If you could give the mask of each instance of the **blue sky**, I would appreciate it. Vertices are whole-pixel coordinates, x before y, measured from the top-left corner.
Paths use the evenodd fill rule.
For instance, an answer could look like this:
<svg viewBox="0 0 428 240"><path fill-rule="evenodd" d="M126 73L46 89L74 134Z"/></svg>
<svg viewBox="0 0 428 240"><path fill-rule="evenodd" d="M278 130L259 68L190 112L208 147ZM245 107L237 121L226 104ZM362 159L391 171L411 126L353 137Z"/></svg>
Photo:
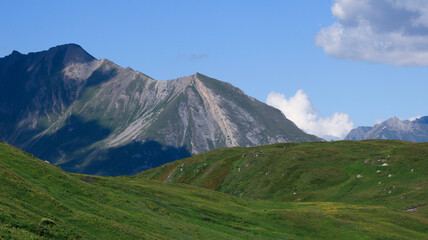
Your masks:
<svg viewBox="0 0 428 240"><path fill-rule="evenodd" d="M310 102L311 113L317 113L316 119L328 119L336 113L345 113L354 126L366 125L395 116L404 119L419 115L428 115L428 78L428 70L425 62L397 62L404 55L394 54L397 58L379 54L374 57L363 55L356 46L364 48L365 42L354 42L355 38L343 39L338 48L328 48L331 41L330 37L336 29L332 26L339 22L349 34L360 34L352 21L358 17L346 9L361 9L371 7L376 10L376 6L360 6L352 5L355 0L319 1L313 0L267 1L152 1L4 1L0 10L0 57L8 55L15 49L22 53L44 50L57 45L76 42L96 58L107 58L124 67L128 66L159 80L171 79L199 72L233 84L264 103L271 92L282 94L289 101L301 88L304 99ZM379 19L363 15L373 25ZM372 35L380 40L385 35ZM318 35L322 29L326 30L322 36ZM411 6L406 6L406 11L412 11ZM376 31L382 32L381 28L372 28Z"/></svg>

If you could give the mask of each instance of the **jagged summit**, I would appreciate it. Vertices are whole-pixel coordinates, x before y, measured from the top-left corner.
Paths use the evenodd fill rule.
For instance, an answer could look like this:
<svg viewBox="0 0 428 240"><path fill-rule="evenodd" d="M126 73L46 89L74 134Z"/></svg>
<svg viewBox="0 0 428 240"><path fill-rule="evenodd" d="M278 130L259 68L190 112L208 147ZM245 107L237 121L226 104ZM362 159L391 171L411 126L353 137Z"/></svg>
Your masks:
<svg viewBox="0 0 428 240"><path fill-rule="evenodd" d="M68 171L104 175L132 174L175 160L216 148L236 146L251 146L282 142L320 141L317 137L305 133L279 111L247 95L241 90L228 83L214 79L199 73L166 81L158 81L130 68L123 68L106 59L97 60L77 44L68 44L50 48L49 50L20 56L16 58L0 58L0 138L11 144L21 148Z"/></svg>

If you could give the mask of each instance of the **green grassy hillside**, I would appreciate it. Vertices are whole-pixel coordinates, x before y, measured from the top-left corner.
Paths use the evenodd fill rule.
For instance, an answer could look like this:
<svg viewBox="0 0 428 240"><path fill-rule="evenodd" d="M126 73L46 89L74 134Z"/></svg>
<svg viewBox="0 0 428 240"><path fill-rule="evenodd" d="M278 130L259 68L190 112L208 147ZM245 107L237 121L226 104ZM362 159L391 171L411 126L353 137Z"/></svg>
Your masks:
<svg viewBox="0 0 428 240"><path fill-rule="evenodd" d="M177 183L167 183L146 179L140 176L128 177L101 177L66 173L55 167L4 143L0 143L0 239L237 239L426 239L428 221L425 215L419 210L413 213L392 209L386 206L325 202L295 202L273 201L245 198L194 186ZM232 154L235 150L252 152L258 149L231 149L227 159L234 159ZM283 151L288 151L278 144L270 147ZM415 172L415 179L423 177L422 173ZM230 150L218 150L218 154L226 153ZM408 157L422 153L418 150ZM185 162L184 169L192 163ZM407 144L394 142L398 146ZM196 158L206 158L207 154ZM214 161L206 165L208 169ZM420 191L425 186L417 186ZM230 163L226 160L225 169ZM411 196L416 199L416 195L412 192ZM216 170L221 177L221 170ZM232 166L236 161L230 161ZM349 176L345 182L353 177Z"/></svg>
<svg viewBox="0 0 428 240"><path fill-rule="evenodd" d="M383 205L405 210L419 205L417 212L428 214L428 181L428 143L417 144L399 141L370 140L358 142L346 141L334 142L300 143L279 144L248 148L228 148L215 150L183 160L170 163L142 173L138 176L169 182L184 183L220 191L238 196L256 199L267 199L285 201L317 201Z"/></svg>

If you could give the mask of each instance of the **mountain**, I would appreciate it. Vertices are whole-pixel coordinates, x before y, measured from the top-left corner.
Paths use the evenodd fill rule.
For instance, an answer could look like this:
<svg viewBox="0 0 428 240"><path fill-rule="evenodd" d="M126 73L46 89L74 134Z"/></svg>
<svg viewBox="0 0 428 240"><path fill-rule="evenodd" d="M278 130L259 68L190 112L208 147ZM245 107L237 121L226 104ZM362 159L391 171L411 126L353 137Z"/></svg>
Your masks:
<svg viewBox="0 0 428 240"><path fill-rule="evenodd" d="M378 139L392 139L415 142L428 142L428 116L426 117L422 117L413 121L406 120L402 121L395 117L389 119L383 122L372 127L359 127L351 131L345 138L345 140L355 140Z"/></svg>
<svg viewBox="0 0 428 240"><path fill-rule="evenodd" d="M290 150L294 155L301 150L311 150L311 146L319 146L306 155L311 165L320 163L319 156L343 159L334 163L351 177L343 184L326 186L320 183L325 199L337 199L329 202L314 201L306 202L306 197L302 197L303 189L296 190L301 201L253 200L244 196L239 197L185 184L165 183L136 176L104 177L68 173L7 144L0 142L0 239L302 239L355 239L427 239L427 217L426 166L427 144L413 144L401 142L374 141L360 143L351 142L293 145L285 144L288 148L284 149L282 145L277 145L254 148L240 148L220 149L192 158L201 160L208 154L210 168L214 167L216 152L219 162L223 161L222 154L227 152L232 155L261 150L269 155L275 148L281 155ZM374 173L377 163L372 159L366 164L348 149L360 149L365 146L375 153L379 149L379 154L396 153L388 159L394 177L379 176ZM419 167L407 177L405 170L399 171L400 163ZM291 168L276 169L290 172L290 177L298 175L299 167ZM330 151L343 149L350 156L343 158ZM187 174L192 162L186 160L184 168ZM363 178L356 179L355 173L362 170ZM305 175L300 173L302 181L313 181ZM382 178L383 185L377 185L377 178ZM381 144L388 146L388 150L382 151ZM242 175L252 167L241 169ZM336 190L343 188L339 195ZM259 177L271 177L265 174Z"/></svg>
<svg viewBox="0 0 428 240"><path fill-rule="evenodd" d="M105 175L133 174L175 160L216 148L238 146L252 146L282 142L321 141L318 137L304 133L278 110L254 99L230 84L197 73L193 75L166 81L159 81L130 68L123 68L106 59L97 60L76 44L68 44L55 47L45 51L25 55L15 51L10 55L0 59L0 139L31 153L40 158L71 172Z"/></svg>

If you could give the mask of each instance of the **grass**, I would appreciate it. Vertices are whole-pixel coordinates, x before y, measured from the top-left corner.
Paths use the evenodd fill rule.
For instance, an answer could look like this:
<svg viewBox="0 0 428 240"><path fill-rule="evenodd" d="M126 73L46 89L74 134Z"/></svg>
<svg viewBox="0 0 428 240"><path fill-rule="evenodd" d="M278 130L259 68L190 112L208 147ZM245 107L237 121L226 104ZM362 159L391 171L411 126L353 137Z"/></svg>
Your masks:
<svg viewBox="0 0 428 240"><path fill-rule="evenodd" d="M402 142L373 142L369 145L385 145L382 154L390 154L391 170L395 177L405 173L408 166L398 160L405 157L417 170L400 184L394 182L397 193L386 195L379 204L371 198L364 195L371 181L369 165L348 159L340 160L341 148L348 147L357 157L358 147L344 143L315 144L311 147L326 148L327 153L317 151L317 159L331 155L340 166L318 160L311 161L305 144L288 144L285 150L282 145L265 146L258 148L242 148L220 149L167 165L136 176L102 177L67 173L5 143L0 143L0 239L426 239L428 222L425 207L421 206L426 200L426 175L420 167L426 166L423 159L426 155L421 146ZM290 194L280 189L273 193L275 184L268 184L264 189L262 185L275 180L278 184L293 183L298 192L295 197L312 196L298 203L293 199L285 200ZM243 178L234 176L240 166L239 174L246 174L248 181L254 180L256 189L252 190L250 182L240 188L243 194L225 194L235 188L226 184ZM290 160L298 152L306 156L299 155L291 162L284 161L282 170L267 159L277 151L279 157L288 151ZM403 211L401 205L418 204L419 210L413 213ZM284 172L289 174L284 183L271 177ZM154 180L146 177L170 179L172 183ZM354 176L356 172L362 172L363 178L357 181ZM408 196L402 200L405 204L395 202L396 197ZM348 195L342 195L350 186L354 186ZM258 167L260 158L267 165ZM304 192L303 184L310 184ZM315 169L308 174L304 169ZM313 186L322 186L319 191ZM323 178L325 172L329 174L327 178ZM354 200L360 194L364 196ZM259 177L258 171L264 172ZM267 181L262 176L270 177ZM252 173L246 171L253 168Z"/></svg>
<svg viewBox="0 0 428 240"><path fill-rule="evenodd" d="M338 202L345 203L379 205L392 207L397 210L405 208L415 204L422 205L427 203L428 189L428 143L422 143L418 144L400 141L371 140L358 142L347 141L333 142L301 143L278 144L247 148L227 148L214 150L186 159L171 163L140 173L138 177L153 179L166 182L179 182L216 190L238 196L254 199L263 199L281 201ZM420 211L427 213L426 207L422 207ZM389 165L383 167L384 162Z"/></svg>

